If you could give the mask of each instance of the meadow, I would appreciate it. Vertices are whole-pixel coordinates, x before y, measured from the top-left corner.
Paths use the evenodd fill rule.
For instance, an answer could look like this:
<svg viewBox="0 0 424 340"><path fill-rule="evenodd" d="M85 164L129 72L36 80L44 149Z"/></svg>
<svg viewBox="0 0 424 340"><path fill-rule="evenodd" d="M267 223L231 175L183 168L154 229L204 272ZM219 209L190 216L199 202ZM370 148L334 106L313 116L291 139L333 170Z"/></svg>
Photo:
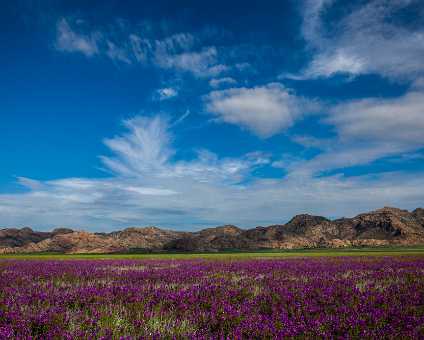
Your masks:
<svg viewBox="0 0 424 340"><path fill-rule="evenodd" d="M405 248L332 250L203 254L56 255L50 254L2 256L0 260L0 338L35 339L244 339L300 338L304 339L327 338L424 338L424 263L423 248Z"/></svg>
<svg viewBox="0 0 424 340"><path fill-rule="evenodd" d="M32 259L45 260L92 259L197 259L197 258L222 260L235 259L276 258L305 257L364 256L402 256L407 255L424 256L424 245L418 245L416 246L396 246L336 248L323 248L271 250L269 249L249 251L231 250L216 252L155 252L151 253L139 252L130 253L96 254L83 253L79 254L48 253L10 254L0 254L0 261L6 259L21 259L28 260Z"/></svg>

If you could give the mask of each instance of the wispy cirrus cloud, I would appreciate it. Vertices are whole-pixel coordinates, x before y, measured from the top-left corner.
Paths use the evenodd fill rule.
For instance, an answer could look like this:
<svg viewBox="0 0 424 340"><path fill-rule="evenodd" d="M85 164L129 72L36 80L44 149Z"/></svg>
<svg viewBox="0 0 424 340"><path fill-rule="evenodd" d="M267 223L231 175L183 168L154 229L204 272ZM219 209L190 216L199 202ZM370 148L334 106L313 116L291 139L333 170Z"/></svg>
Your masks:
<svg viewBox="0 0 424 340"><path fill-rule="evenodd" d="M207 150L198 150L196 158L189 161L172 161L173 156L176 152L172 146L172 135L169 131L171 124L166 117L158 115L153 117L138 117L124 121L124 125L128 132L124 135L104 140L104 142L116 156L105 156L101 158L106 167L116 175L122 177L137 178L150 177L170 178L187 176L200 181L222 181L236 183L242 180L247 173L246 171L257 165L264 164L264 158L259 154L249 154L240 159L225 158L221 159L215 154Z"/></svg>
<svg viewBox="0 0 424 340"><path fill-rule="evenodd" d="M421 61L424 54L424 27L419 25L409 25L409 23L393 20L399 12L410 9L420 1L393 1L375 0L358 4L352 3L348 5L351 9L348 14L331 21L331 27L322 17L339 4L336 0L321 0L319 1L305 1L303 7L303 23L302 32L305 39L314 53L312 61L301 76L305 78L318 77L327 77L340 73L355 75L375 73L391 79L403 79L412 80L424 73L424 67Z"/></svg>
<svg viewBox="0 0 424 340"><path fill-rule="evenodd" d="M87 34L81 32L77 32L73 30L66 19L62 18L57 23L57 30L55 46L58 51L66 52L81 53L88 57L91 57L99 53L99 42L101 41L102 37L101 33L97 32L91 32Z"/></svg>
<svg viewBox="0 0 424 340"><path fill-rule="evenodd" d="M218 88L224 85L233 85L237 83L237 82L234 78L230 77L224 77L222 78L216 78L212 79L209 81L209 85L213 88Z"/></svg>
<svg viewBox="0 0 424 340"><path fill-rule="evenodd" d="M398 98L375 98L344 100L328 106L307 98L279 83L269 83L269 77L262 83L244 76L253 70L261 77L259 64L269 51L258 52L257 46L232 50L227 60L223 54L223 48L193 33L163 33L155 36L135 26L115 31L115 25L87 29L86 25L63 17L57 22L55 48L64 53L79 53L87 57L104 57L116 63L148 66L160 69L165 74L192 74L200 84L209 84L213 91L192 101L193 107L200 103L217 121L238 126L264 139L283 132L306 149L315 149L307 158L300 154L288 153L281 157L255 150L232 157L224 157L201 148L192 153L178 149L174 139L181 122L189 116L191 107L174 123L163 116L139 116L123 121L125 132L103 140L109 152L100 158L109 178L65 178L48 181L19 177L18 182L27 188L26 192L0 195L2 223L41 226L63 225L106 230L121 226L154 224L182 229L229 223L251 226L283 222L295 214L305 212L331 216L353 215L358 212L387 205L414 208L423 202L424 174L412 170L346 177L340 169L367 164L386 157L420 157L424 142L422 137L424 94L418 80L424 69L421 61L423 28L392 20L393 14L408 7L417 1L372 1L349 4L349 10L337 12L328 22L328 15L337 5L336 0L304 1L302 33L313 57L303 73L291 75L295 79L325 78L341 73L351 76L376 73L388 79L415 81L416 85ZM325 135L290 135L292 128L308 114L317 111L315 127L326 131ZM167 103L158 101L172 98L186 90L169 82L156 92L154 105L165 107ZM272 170L275 176L267 178L266 170ZM275 172L281 171L280 177L276 179ZM260 177L255 173L264 170Z"/></svg>
<svg viewBox="0 0 424 340"><path fill-rule="evenodd" d="M171 69L180 72L188 72L197 77L214 77L228 70L228 66L219 62L218 49L214 46L203 46L191 33L176 33L161 39L145 36L141 33L128 31L121 33L118 40L105 30L85 31L81 28L77 31L67 19L63 18L57 22L57 32L55 46L57 50L64 52L74 52L81 53L88 57L97 55L106 57L113 61L129 64L137 63L154 66L164 69Z"/></svg>
<svg viewBox="0 0 424 340"><path fill-rule="evenodd" d="M178 229L198 229L202 227L227 223L250 226L284 222L294 214L306 212L329 216L350 216L361 211L388 205L410 208L418 206L424 198L423 190L424 178L422 174L388 173L369 176L344 177L339 175L316 177L295 168L289 169L289 174L284 178L256 178L252 175L255 169L270 165L272 157L262 152L254 152L235 158L221 158L207 150L201 150L193 159L182 161L173 157L179 150L175 149L170 122L164 116L138 117L124 121L125 133L105 140L111 154L101 159L110 172L110 178L66 178L48 181L20 178L20 183L28 188L28 192L11 194L0 194L0 209L3 223L7 225L29 225L44 229L62 225L94 230L110 230L131 225L156 225Z"/></svg>
<svg viewBox="0 0 424 340"><path fill-rule="evenodd" d="M208 47L196 52L185 52L177 54L164 54L160 53L155 55L155 61L160 67L168 69L174 69L182 71L188 71L199 77L204 77L215 76L225 71L228 67L222 64L218 64L217 59L217 49L214 47Z"/></svg>
<svg viewBox="0 0 424 340"><path fill-rule="evenodd" d="M106 44L107 45L106 54L112 61L123 62L129 64L133 63L132 62L126 49L118 46L114 43L110 41L107 41Z"/></svg>
<svg viewBox="0 0 424 340"><path fill-rule="evenodd" d="M313 173L367 164L379 159L392 156L400 156L405 153L413 152L424 147L424 136L422 132L424 128L424 93L420 87L414 87L404 95L396 98L372 98L346 101L328 108L327 113L321 120L334 128L336 134L335 138L319 139L309 136L297 136L293 139L306 147L321 149L321 153L312 159L307 161L302 160L294 162L291 167L299 169L300 167Z"/></svg>
<svg viewBox="0 0 424 340"><path fill-rule="evenodd" d="M333 0L303 1L303 18L302 33L312 53L312 60L304 71L298 74L285 74L280 77L307 81L311 78L325 78L341 73L352 77L365 74L377 74L390 80L403 81L410 84L410 88L401 96L393 98L372 98L344 100L332 105L326 105L319 123L335 133L335 137L293 136L293 140L307 148L312 148L319 151L318 155L308 160L295 158L288 167L291 171L320 174L327 171L340 172L344 169L369 164L388 157L398 157L421 149L424 145L422 134L424 95L422 81L424 70L421 60L424 55L424 27L421 21L411 24L402 19L401 12L414 9L423 10L418 1L385 1L353 2L348 4L349 11L336 11L341 2Z"/></svg>

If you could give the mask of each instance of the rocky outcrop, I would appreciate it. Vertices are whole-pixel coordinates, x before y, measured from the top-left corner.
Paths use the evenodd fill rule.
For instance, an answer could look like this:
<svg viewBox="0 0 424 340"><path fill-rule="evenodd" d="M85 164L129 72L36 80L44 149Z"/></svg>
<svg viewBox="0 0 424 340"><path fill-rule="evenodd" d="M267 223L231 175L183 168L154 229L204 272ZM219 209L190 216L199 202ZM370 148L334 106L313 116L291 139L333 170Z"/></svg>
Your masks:
<svg viewBox="0 0 424 340"><path fill-rule="evenodd" d="M243 236L243 230L235 226L228 225L218 227L205 229L194 233L187 233L185 237L179 238L167 244L165 248L168 250L187 251L213 251L233 249L244 249L248 248L248 241Z"/></svg>
<svg viewBox="0 0 424 340"><path fill-rule="evenodd" d="M175 240L186 237L189 233L180 232L152 227L136 228L128 228L122 231L114 232L108 235L116 241L122 248L131 250L154 251L163 250L167 244Z"/></svg>
<svg viewBox="0 0 424 340"><path fill-rule="evenodd" d="M119 248L117 243L113 242L113 240L106 236L97 235L92 233L81 231L75 231L67 234L59 234L35 243L36 242L30 243L24 246L18 247L0 249L0 252L5 253L30 253L47 252L70 253L103 253L125 251L123 248Z"/></svg>
<svg viewBox="0 0 424 340"><path fill-rule="evenodd" d="M274 225L245 230L232 225L226 225L214 228L210 228L195 232L182 232L160 229L156 227L130 228L110 233L92 233L61 228L48 232L36 232L29 228L0 230L0 253L21 253L44 252L77 253L110 253L136 251L192 251L209 252L225 250L283 249L304 248L329 247L333 248L355 246L408 245L424 244L424 209L418 208L411 212L395 208L386 207L371 212L358 215L352 218L344 218L331 221L323 217L304 214L295 216L286 224Z"/></svg>
<svg viewBox="0 0 424 340"><path fill-rule="evenodd" d="M161 229L154 227L147 227L143 228L128 228L124 230L107 234L105 233L91 233L83 231L74 231L63 233L52 233L52 237L43 239L42 241L28 243L22 246L14 247L7 247L0 249L0 253L25 253L48 252L71 253L110 253L134 251L158 251L163 249L166 244L178 238L183 237L185 233Z"/></svg>
<svg viewBox="0 0 424 340"><path fill-rule="evenodd" d="M424 228L424 209L422 208L416 208L412 213L413 215L422 225Z"/></svg>
<svg viewBox="0 0 424 340"><path fill-rule="evenodd" d="M351 229L355 233L353 238L359 241L364 240L380 240L388 242L392 241L398 243L417 243L422 242L424 234L424 225L422 220L416 214L400 209L386 207L369 213L361 214L351 219L346 219L335 222L340 224L343 228Z"/></svg>
<svg viewBox="0 0 424 340"><path fill-rule="evenodd" d="M41 232L33 231L31 228L25 227L20 229L15 228L1 229L0 232L0 248L11 247L19 247L24 246L31 243L36 243L41 241L55 236L56 235L64 234L74 232L70 229L64 228L59 228L55 229L51 232Z"/></svg>

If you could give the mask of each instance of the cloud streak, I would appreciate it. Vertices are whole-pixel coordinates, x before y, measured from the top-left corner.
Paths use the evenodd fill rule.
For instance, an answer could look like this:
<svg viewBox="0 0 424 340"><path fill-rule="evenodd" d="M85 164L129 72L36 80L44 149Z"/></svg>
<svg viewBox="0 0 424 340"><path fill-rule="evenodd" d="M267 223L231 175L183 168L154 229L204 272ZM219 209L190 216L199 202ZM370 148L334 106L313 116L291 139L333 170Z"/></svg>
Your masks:
<svg viewBox="0 0 424 340"><path fill-rule="evenodd" d="M368 164L381 158L400 155L418 150L424 147L424 136L422 132L424 128L424 94L421 88L413 88L403 96L396 98L372 98L347 101L329 108L327 114L322 118L323 122L332 126L337 134L335 138L322 140L307 136L295 136L294 140L308 148L308 147L321 149L321 153L312 159L293 162L291 167L314 173L341 168L348 168L354 166Z"/></svg>
<svg viewBox="0 0 424 340"><path fill-rule="evenodd" d="M312 61L305 71L303 77L329 77L339 73L349 74L354 76L364 74L376 73L388 78L398 80L412 80L424 73L424 66L421 61L424 54L424 28L420 26L413 26L393 20L399 12L409 9L419 1L393 1L375 0L356 5L348 4L353 8L347 15L332 21L330 26L324 22L323 17L337 4L336 0L304 1L302 34L314 53Z"/></svg>
<svg viewBox="0 0 424 340"><path fill-rule="evenodd" d="M73 30L66 19L63 18L57 22L57 33L55 46L58 51L66 52L81 53L88 57L92 57L99 53L99 41L103 38L99 32L93 32L88 34L78 33Z"/></svg>
<svg viewBox="0 0 424 340"><path fill-rule="evenodd" d="M168 36L162 39L156 39L143 36L142 33L124 33L119 39L113 39L114 36L105 31L84 31L76 32L67 19L63 18L57 22L57 30L55 46L58 51L65 52L81 53L87 57L102 56L119 63L132 64L153 65L162 69L166 69L181 72L187 72L199 78L210 77L215 77L228 70L229 67L219 62L218 49L214 46L199 46L199 42L192 34L186 33L179 33Z"/></svg>
<svg viewBox="0 0 424 340"><path fill-rule="evenodd" d="M101 158L112 173L111 177L94 179L84 178L67 178L50 181L38 181L21 177L19 182L27 187L28 193L0 194L0 209L3 223L7 225L31 225L38 228L47 228L60 225L99 230L107 230L132 225L156 225L181 229L196 229L207 226L233 222L244 227L284 222L294 214L306 212L330 216L352 215L362 210L375 208L385 205L395 205L406 208L418 207L424 198L422 190L424 177L420 174L389 173L370 176L344 177L339 175L323 177L315 177L293 168L285 178L256 178L252 175L256 169L270 165L270 156L260 152L255 152L235 158L221 158L206 150L201 150L192 160L178 161L174 160L173 134L168 120L162 116L136 117L124 122L127 132L104 141L113 155Z"/></svg>

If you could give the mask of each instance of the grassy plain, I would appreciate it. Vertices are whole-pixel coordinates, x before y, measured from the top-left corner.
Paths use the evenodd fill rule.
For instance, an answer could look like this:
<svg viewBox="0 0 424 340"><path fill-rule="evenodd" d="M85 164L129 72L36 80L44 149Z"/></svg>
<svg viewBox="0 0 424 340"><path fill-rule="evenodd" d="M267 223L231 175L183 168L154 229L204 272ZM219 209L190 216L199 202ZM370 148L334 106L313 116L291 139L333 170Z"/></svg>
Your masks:
<svg viewBox="0 0 424 340"><path fill-rule="evenodd" d="M49 260L82 259L192 259L199 258L215 260L236 259L269 258L315 257L342 256L402 256L407 255L420 256L424 256L424 246L419 246L403 247L399 246L389 247L373 247L334 249L304 249L282 250L262 250L243 252L245 251L231 251L231 250L213 253L200 252L194 253L135 253L113 254L69 254L47 253L23 254L6 254L0 255L0 260L5 259L29 259L40 260L44 259Z"/></svg>

